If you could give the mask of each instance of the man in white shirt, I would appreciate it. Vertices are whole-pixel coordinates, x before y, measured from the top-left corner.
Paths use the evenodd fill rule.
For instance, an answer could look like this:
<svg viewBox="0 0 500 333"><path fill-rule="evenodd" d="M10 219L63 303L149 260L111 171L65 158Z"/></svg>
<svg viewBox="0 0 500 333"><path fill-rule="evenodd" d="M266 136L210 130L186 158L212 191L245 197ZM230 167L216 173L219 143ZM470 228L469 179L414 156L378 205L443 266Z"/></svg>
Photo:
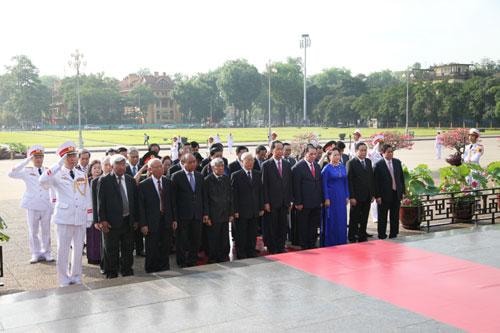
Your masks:
<svg viewBox="0 0 500 333"><path fill-rule="evenodd" d="M438 131L436 136L435 139L435 145L436 159L440 160L441 159L441 155L443 143L443 138L440 131Z"/></svg>
<svg viewBox="0 0 500 333"><path fill-rule="evenodd" d="M50 197L49 190L40 185L39 180L40 175L47 169L43 166L44 156L44 147L37 145L30 147L27 153L28 157L16 166L9 172L8 176L12 178L23 180L26 186L26 190L21 201L21 207L27 210L28 234L31 257L30 263L35 263L39 261L53 261L51 254L50 225L50 219L53 209ZM33 166L26 166L31 162L33 162Z"/></svg>

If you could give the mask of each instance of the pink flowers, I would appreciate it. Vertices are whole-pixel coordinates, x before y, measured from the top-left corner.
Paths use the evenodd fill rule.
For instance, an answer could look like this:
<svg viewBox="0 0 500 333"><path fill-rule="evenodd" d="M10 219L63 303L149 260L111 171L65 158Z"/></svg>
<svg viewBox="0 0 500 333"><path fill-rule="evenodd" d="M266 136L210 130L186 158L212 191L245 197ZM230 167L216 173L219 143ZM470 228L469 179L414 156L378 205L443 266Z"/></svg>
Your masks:
<svg viewBox="0 0 500 333"><path fill-rule="evenodd" d="M410 135L406 135L398 132L392 131L385 131L379 133L373 134L371 137L373 142L379 141L385 144L390 144L394 150L401 149L411 149L414 144ZM383 139L379 138L383 137Z"/></svg>
<svg viewBox="0 0 500 333"><path fill-rule="evenodd" d="M454 149L461 154L463 149L468 142L468 129L464 128L457 128L447 131L442 134L443 144L446 148Z"/></svg>
<svg viewBox="0 0 500 333"><path fill-rule="evenodd" d="M474 189L475 189L479 186L479 182L475 180L474 179L471 183L471 187Z"/></svg>

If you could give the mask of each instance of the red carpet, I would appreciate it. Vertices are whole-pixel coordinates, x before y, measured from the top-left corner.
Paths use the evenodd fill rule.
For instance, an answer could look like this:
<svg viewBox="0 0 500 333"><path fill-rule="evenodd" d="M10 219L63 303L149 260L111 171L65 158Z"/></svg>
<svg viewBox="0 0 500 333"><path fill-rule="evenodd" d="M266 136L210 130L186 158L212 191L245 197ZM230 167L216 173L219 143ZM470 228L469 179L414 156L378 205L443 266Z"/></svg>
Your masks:
<svg viewBox="0 0 500 333"><path fill-rule="evenodd" d="M500 332L500 269L444 255L413 248L400 244L384 241L370 241L370 242L269 256L272 259L330 281L350 288L436 320L468 331L479 332Z"/></svg>

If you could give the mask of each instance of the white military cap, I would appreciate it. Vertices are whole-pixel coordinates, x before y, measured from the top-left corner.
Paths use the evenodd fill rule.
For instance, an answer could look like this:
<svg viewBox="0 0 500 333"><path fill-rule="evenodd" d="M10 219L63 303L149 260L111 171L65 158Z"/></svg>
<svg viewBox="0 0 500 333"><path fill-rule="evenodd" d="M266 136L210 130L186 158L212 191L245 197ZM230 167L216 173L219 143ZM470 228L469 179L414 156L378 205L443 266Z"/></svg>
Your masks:
<svg viewBox="0 0 500 333"><path fill-rule="evenodd" d="M32 145L28 150L27 155L31 157L31 156L44 155L44 147L40 145Z"/></svg>
<svg viewBox="0 0 500 333"><path fill-rule="evenodd" d="M77 154L76 144L75 143L71 141L67 141L60 145L58 149L57 150L57 154L61 157L65 156L67 154Z"/></svg>

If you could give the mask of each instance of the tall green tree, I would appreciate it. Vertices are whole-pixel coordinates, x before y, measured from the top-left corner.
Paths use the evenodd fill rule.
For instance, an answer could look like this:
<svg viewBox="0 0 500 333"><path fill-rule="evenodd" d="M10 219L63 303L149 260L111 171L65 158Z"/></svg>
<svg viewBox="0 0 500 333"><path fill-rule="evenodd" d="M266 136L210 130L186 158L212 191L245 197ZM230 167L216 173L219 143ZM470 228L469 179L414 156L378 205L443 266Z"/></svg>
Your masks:
<svg viewBox="0 0 500 333"><path fill-rule="evenodd" d="M247 126L251 121L252 104L255 102L260 93L262 80L257 68L246 61L242 59L227 61L220 69L217 84L227 105L233 105L235 108L235 123Z"/></svg>
<svg viewBox="0 0 500 333"><path fill-rule="evenodd" d="M41 83L38 70L27 56L23 55L18 55L11 59L13 63L11 66L6 66L6 72L2 77L0 81L0 100L2 111L2 118L8 125L23 124L30 126L39 125L43 120L49 109L50 99L50 90Z"/></svg>

